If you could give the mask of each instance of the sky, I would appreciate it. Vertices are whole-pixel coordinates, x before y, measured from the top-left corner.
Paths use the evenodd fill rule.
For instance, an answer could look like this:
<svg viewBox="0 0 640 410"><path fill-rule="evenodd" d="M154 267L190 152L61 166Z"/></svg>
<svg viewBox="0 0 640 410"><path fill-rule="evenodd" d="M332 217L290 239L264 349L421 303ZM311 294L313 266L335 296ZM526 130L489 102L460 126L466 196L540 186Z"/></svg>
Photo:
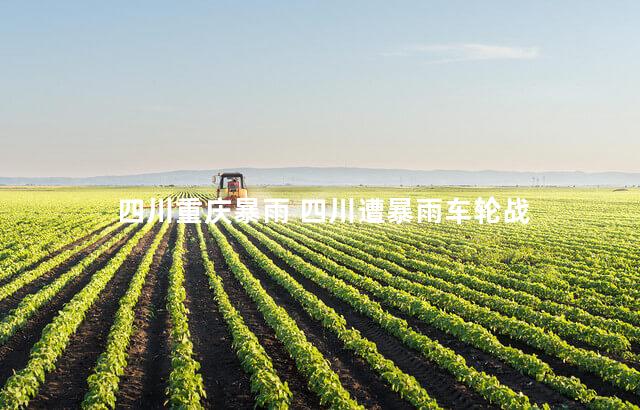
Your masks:
<svg viewBox="0 0 640 410"><path fill-rule="evenodd" d="M212 169L236 167L340 166L380 168L543 171L562 170L640 172L640 2L636 1L445 1L189 2L75 2L0 2L0 176L73 176L116 175L186 169Z"/></svg>

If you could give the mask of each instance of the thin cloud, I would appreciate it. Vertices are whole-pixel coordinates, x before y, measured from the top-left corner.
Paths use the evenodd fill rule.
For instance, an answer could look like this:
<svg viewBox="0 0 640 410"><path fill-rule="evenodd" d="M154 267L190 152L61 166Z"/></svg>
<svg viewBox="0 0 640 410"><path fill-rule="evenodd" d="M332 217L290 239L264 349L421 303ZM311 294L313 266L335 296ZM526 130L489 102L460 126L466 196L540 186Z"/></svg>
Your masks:
<svg viewBox="0 0 640 410"><path fill-rule="evenodd" d="M381 54L387 57L419 57L426 58L426 64L439 64L469 61L504 60L530 60L538 58L540 54L538 47L517 47L483 44L467 43L469 44L417 44L405 46L395 51Z"/></svg>

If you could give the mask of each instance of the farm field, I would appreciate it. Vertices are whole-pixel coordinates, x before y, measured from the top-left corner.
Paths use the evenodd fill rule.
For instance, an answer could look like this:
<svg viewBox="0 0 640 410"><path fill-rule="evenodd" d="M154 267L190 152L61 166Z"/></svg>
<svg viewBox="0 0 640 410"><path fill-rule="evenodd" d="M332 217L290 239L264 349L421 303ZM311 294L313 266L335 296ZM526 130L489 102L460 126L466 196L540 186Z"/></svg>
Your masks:
<svg viewBox="0 0 640 410"><path fill-rule="evenodd" d="M183 197L211 198L213 189L185 187L79 188L0 187L0 408L267 408L490 409L560 408L637 409L640 403L640 190L545 188L316 187L251 187L252 198L291 198L292 218L288 223L251 223L179 224L174 221L137 224L118 223L120 198ZM529 224L480 224L476 221L431 223L302 223L296 210L302 198L412 198L473 199L493 195L504 205L510 196L529 200Z"/></svg>

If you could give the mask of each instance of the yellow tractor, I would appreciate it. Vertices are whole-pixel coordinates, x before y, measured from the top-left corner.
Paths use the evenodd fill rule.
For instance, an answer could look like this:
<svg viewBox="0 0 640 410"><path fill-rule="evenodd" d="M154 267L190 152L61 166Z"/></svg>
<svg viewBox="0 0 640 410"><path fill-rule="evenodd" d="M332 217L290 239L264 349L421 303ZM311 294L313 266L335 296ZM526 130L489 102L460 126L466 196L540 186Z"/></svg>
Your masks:
<svg viewBox="0 0 640 410"><path fill-rule="evenodd" d="M219 198L232 201L230 207L236 208L238 198L245 198L248 196L248 192L246 188L243 175L240 173L234 172L236 173L225 172L227 173L220 173L215 176L213 176L212 181L215 185L218 181L218 186L216 192L216 197Z"/></svg>

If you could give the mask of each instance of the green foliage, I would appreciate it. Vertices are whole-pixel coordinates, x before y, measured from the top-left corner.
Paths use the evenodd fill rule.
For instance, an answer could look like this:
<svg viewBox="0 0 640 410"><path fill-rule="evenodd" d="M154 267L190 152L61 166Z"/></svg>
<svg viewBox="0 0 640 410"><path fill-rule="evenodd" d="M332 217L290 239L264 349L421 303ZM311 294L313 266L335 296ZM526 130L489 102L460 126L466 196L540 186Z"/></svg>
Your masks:
<svg viewBox="0 0 640 410"><path fill-rule="evenodd" d="M86 409L94 409L115 408L116 402L116 396L120 379L127 364L127 350L130 344L135 316L134 310L141 294L144 283L152 264L154 255L169 227L169 223L165 221L144 256L133 277L125 294L119 301L119 306L109 333L105 350L99 357L93 373L89 377L87 382L89 387L81 406Z"/></svg>
<svg viewBox="0 0 640 410"><path fill-rule="evenodd" d="M223 287L222 279L215 272L213 262L209 259L205 241L200 225L196 225L201 255L209 282L219 309L229 329L233 340L232 345L245 371L250 375L252 392L257 393L256 406L272 409L285 409L289 407L292 396L287 384L281 381L274 368L271 360L256 337L245 324L242 317L233 306Z"/></svg>
<svg viewBox="0 0 640 410"><path fill-rule="evenodd" d="M364 408L354 401L341 384L338 376L330 367L327 361L314 345L310 343L294 321L282 307L278 306L262 287L259 280L255 278L241 261L224 236L215 225L209 224L209 229L221 250L227 264L235 276L256 305L268 324L275 332L277 337L283 344L295 362L299 372L307 378L309 388L320 397L320 403L335 408Z"/></svg>
<svg viewBox="0 0 640 410"><path fill-rule="evenodd" d="M366 361L374 371L378 373L391 387L393 391L397 392L417 408L428 409L435 409L440 407L420 385L414 377L403 372L392 362L379 353L375 344L360 335L358 331L352 328L347 328L346 322L344 318L322 302L318 297L307 291L287 273L278 267L267 257L262 253L243 235L229 224L224 224L225 228L231 233L257 264L262 269L289 292L293 298L300 302L306 312L316 320L320 321L324 327L336 334L339 339L343 342L346 349L352 350Z"/></svg>
<svg viewBox="0 0 640 410"><path fill-rule="evenodd" d="M236 251L246 252L250 259L294 298L309 316L318 321L395 391L416 408L437 408L437 404L416 380L378 352L376 345L348 326L343 317L311 293L253 244L256 240L296 271L370 319L383 329L495 405L504 408L528 408L534 405L526 396L503 385L497 378L468 366L461 356L417 331L389 312L400 311L483 351L530 378L532 383L541 383L581 405L594 409L638 409L635 405L613 397L602 397L591 388L592 378L579 379L552 366L543 359L499 341L501 335L527 345L632 395L640 396L640 358L636 352L640 335L640 190L613 193L605 189L451 188L418 187L410 189L367 187L257 187L250 190L252 198L290 197L293 216L302 198L369 198L412 197L450 199L456 196L467 200L494 195L503 204L508 197L519 196L530 200L530 225L464 223L348 224L281 224L224 225L239 247L234 249L216 226L208 227L230 268L324 405L335 408L358 408L323 355L313 346L284 309L278 306L239 259ZM100 239L110 238L67 270L58 273L0 317L0 346L9 342L43 308L115 244L129 238L122 247L54 317L30 352L27 365L10 377L0 391L0 408L25 408L53 369L86 315L139 240L150 231L152 224L126 226L116 233L119 198L183 197L211 195L211 189L135 188L0 188L0 301L7 302ZM275 371L272 361L230 300L207 252L202 229L197 225L197 238L212 296L228 328L233 349L249 378L257 407L287 409L293 399L290 389ZM171 374L166 386L168 407L200 409L205 393L189 332L184 286L185 226L178 226L166 302L170 320L169 337ZM136 307L157 247L170 228L166 222L148 247L120 302L105 345L89 379L83 408L114 408L120 379L127 364Z"/></svg>
<svg viewBox="0 0 640 410"><path fill-rule="evenodd" d="M76 246L70 249L64 250L55 256L42 262L32 269L22 273L11 281L0 287L0 301L7 298L26 285L32 282L47 272L61 265L72 256L78 252L78 247L83 244L91 244L112 234L120 225L113 223L105 227L99 232L89 236ZM85 231L76 234L82 235L89 233L89 229L93 229L93 225Z"/></svg>
<svg viewBox="0 0 640 410"><path fill-rule="evenodd" d="M184 304L186 297L186 292L183 285L185 272L183 263L185 236L185 224L178 224L178 233L172 255L173 259L169 274L169 286L167 298L167 309L169 313L171 325L170 339L171 351L171 370L167 390L167 403L171 408L184 409L195 409L202 408L201 398L206 397L202 377L198 372L200 365L193 357L193 346L188 325L188 311Z"/></svg>
<svg viewBox="0 0 640 410"><path fill-rule="evenodd" d="M371 278L390 283L401 283L410 288L413 283L389 273L360 259L348 255L337 250L339 243L325 235L319 235L323 242L312 239L312 232L307 236L296 233L289 227L270 223L270 228L260 224L254 224L256 228L268 233L280 243L295 251L308 260L313 262L340 278L374 295L390 306L417 317L447 332L476 347L500 358L522 372L572 398L587 403L592 402L596 396L595 391L587 389L576 377L569 378L556 375L550 367L535 356L525 354L520 350L502 345L489 330L495 330L501 321L492 321L489 328L482 327L471 320L467 322L457 314L447 313L451 312L480 309L462 299L456 299L456 307L448 305L443 309L437 309L428 302L436 297L426 292L421 292L419 298L400 288L383 285ZM353 267L367 275L359 275L340 264ZM360 255L364 259L374 259L371 255ZM357 296L344 296L347 302ZM255 236L268 239L254 230ZM303 244L322 253L313 252ZM354 307L363 306L359 303L353 303ZM297 259L290 255L287 260ZM276 230L287 235L279 234Z"/></svg>
<svg viewBox="0 0 640 410"><path fill-rule="evenodd" d="M544 351L578 367L596 374L603 379L625 390L636 391L640 388L640 372L624 364L592 351L576 347L568 343L553 333L514 317L502 315L494 310L476 305L453 293L444 292L434 287L421 284L389 273L380 269L370 269L365 272L370 276L380 280L394 288L402 290L432 303L444 311L455 313L465 319L482 325L489 329L522 341ZM365 242L352 240L343 235L339 236L347 245L341 244L325 235L320 237L324 243L330 243L350 253L357 253L360 258L373 263L384 262L384 266L394 265L388 260L377 258L373 255L382 253L377 248L371 249ZM384 251L384 255L391 260L397 260L401 258L389 251ZM420 280L422 275L404 271L405 275ZM415 261L410 260L406 262L413 265ZM493 309L500 310L492 305Z"/></svg>
<svg viewBox="0 0 640 410"><path fill-rule="evenodd" d="M151 228L152 224L145 224L109 261L106 266L94 274L88 284L70 300L49 324L43 329L41 339L32 347L27 365L9 378L0 392L0 408L18 408L27 406L30 399L36 395L40 386L44 382L46 374L55 369L55 363L66 347L70 339L84 319L89 308L93 305L116 272L124 262L134 247Z"/></svg>
<svg viewBox="0 0 640 410"><path fill-rule="evenodd" d="M452 374L456 379L472 388L490 402L497 404L504 408L533 408L527 397L521 393L516 393L508 387L503 385L495 378L466 365L465 360L450 349L444 347L435 341L409 327L405 320L396 317L385 311L379 304L360 292L354 287L335 277L329 275L322 270L308 263L304 259L313 260L314 254L310 251L298 247L305 259L286 250L277 243L248 225L239 225L250 234L297 271L349 304L357 311L371 318L384 329L399 339L407 345L423 354L426 358ZM293 246L293 241L287 241L283 236L278 236L278 240L288 246ZM316 253L325 262L331 261Z"/></svg>
<svg viewBox="0 0 640 410"><path fill-rule="evenodd" d="M0 322L0 344L4 344L19 329L25 325L30 317L34 314L53 298L71 281L82 273L84 269L108 251L113 246L129 235L136 227L132 224L121 231L112 237L66 272L59 276L55 280L34 293L30 294L20 301L17 307L10 311Z"/></svg>

